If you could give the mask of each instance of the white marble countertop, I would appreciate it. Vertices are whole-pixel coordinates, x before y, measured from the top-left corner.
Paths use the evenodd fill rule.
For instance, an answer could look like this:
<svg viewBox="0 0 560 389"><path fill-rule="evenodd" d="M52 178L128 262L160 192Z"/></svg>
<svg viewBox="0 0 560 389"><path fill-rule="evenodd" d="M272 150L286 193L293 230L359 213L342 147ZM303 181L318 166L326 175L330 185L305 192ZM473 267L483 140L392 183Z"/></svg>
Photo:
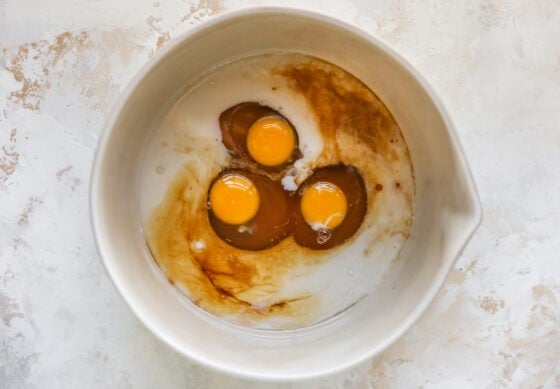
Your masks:
<svg viewBox="0 0 560 389"><path fill-rule="evenodd" d="M202 388L330 388L411 387L438 388L560 387L560 5L556 0L516 1L309 0L305 1L217 0L88 1L68 0L30 1L0 0L0 388L177 387ZM88 181L95 147L107 114L132 75L170 39L209 18L234 9L265 4L305 7L336 16L376 35L390 44L422 72L442 98L456 124L482 198L485 219L431 307L406 335L376 359L343 374L304 384L266 384L225 376L181 358L144 329L117 293L104 270L93 241L88 210Z"/></svg>

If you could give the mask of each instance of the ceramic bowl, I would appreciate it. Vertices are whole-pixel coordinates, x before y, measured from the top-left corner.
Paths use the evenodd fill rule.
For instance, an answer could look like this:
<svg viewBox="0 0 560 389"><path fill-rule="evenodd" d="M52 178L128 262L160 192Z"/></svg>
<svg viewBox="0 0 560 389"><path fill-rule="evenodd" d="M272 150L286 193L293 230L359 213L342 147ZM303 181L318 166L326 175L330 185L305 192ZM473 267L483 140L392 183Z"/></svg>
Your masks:
<svg viewBox="0 0 560 389"><path fill-rule="evenodd" d="M437 97L422 76L399 55L382 41L338 20L306 11L272 8L254 8L220 16L198 26L170 43L143 68L123 94L109 119L99 144L93 170L91 188L91 208L94 231L100 253L110 277L128 305L149 330L179 353L218 370L238 375L270 380L292 380L315 377L342 370L377 355L401 336L424 312L444 282L447 275L481 220L481 207L470 173L451 120ZM159 272L146 246L138 210L139 168L144 147L150 134L147 124L177 99L179 91L209 69L232 59L257 53L293 50L318 57L344 68L371 88L385 103L399 124L408 145L414 169L416 186L413 222L408 240L398 260L375 292L334 319L312 327L289 331L261 331L232 326L201 311L186 300Z"/></svg>

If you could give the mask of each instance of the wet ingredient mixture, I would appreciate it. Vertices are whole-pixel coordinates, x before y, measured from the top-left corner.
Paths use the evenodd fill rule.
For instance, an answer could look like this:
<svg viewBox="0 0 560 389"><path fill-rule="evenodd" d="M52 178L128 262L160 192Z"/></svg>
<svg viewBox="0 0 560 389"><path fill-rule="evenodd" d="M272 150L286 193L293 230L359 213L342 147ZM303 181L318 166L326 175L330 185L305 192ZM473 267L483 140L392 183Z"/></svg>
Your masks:
<svg viewBox="0 0 560 389"><path fill-rule="evenodd" d="M196 85L168 112L147 148L144 166L146 173L142 188L141 209L145 223L148 246L154 258L171 282L182 290L195 305L216 316L242 326L271 329L289 329L312 325L340 313L376 288L404 245L412 218L414 183L408 150L397 123L377 96L356 78L338 67L315 58L298 54L280 54L255 57L226 65Z"/></svg>

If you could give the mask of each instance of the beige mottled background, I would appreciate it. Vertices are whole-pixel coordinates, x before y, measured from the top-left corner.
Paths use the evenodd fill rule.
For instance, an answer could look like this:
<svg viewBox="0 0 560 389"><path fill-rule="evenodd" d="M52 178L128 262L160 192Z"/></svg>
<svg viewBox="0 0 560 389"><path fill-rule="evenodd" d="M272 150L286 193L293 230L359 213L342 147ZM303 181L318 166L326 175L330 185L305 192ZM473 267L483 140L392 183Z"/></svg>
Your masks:
<svg viewBox="0 0 560 389"><path fill-rule="evenodd" d="M373 387L422 388L560 388L560 3L554 0L524 1L351 0L283 1L219 0L86 1L70 0L22 1L0 0L0 388L158 388L162 387L215 388L369 388ZM209 18L238 8L265 5L297 6L333 15L354 24L388 42L423 73L443 99L455 122L482 197L486 218L430 309L406 335L377 358L341 375L305 384L268 384L227 377L180 358L146 331L120 298L105 273L93 242L88 213L88 181L94 150L106 116L121 91L139 68L172 38Z"/></svg>

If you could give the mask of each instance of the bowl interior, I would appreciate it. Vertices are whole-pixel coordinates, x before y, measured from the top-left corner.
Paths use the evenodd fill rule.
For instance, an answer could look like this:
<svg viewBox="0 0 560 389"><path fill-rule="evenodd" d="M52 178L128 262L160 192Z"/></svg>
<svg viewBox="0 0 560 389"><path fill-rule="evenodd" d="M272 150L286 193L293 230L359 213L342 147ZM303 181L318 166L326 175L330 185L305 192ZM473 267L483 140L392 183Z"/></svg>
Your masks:
<svg viewBox="0 0 560 389"><path fill-rule="evenodd" d="M100 143L92 180L92 208L94 228L101 255L116 286L139 318L158 336L180 352L221 370L254 377L291 379L314 376L342 369L381 351L399 337L422 313L435 295L460 252L479 222L480 208L474 187L450 122L425 83L400 57L380 42L334 20L305 12L273 9L254 9L218 18L170 44L166 50L148 65L127 90L115 112ZM315 56L342 67L368 85L385 103L399 124L410 150L416 181L414 220L409 239L400 257L378 290L338 318L307 329L273 333L233 327L195 309L170 285L154 263L146 246L139 217L137 197L138 173L144 147L150 135L151 123L180 96L186 86L215 66L240 57L273 51L295 51Z"/></svg>

